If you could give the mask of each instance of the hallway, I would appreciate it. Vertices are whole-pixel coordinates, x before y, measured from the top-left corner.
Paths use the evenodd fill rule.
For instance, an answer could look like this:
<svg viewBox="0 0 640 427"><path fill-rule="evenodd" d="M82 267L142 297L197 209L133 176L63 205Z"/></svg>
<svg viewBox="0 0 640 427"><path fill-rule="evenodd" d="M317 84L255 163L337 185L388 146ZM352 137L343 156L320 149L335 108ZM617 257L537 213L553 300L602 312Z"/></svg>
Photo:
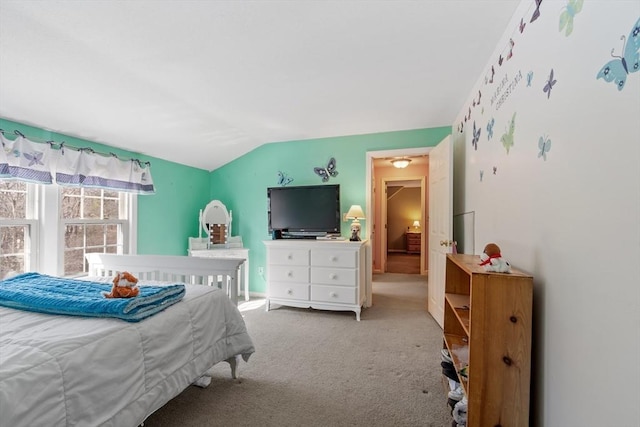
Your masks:
<svg viewBox="0 0 640 427"><path fill-rule="evenodd" d="M399 252L387 252L387 268L386 272L392 273L420 274L420 254L410 254Z"/></svg>

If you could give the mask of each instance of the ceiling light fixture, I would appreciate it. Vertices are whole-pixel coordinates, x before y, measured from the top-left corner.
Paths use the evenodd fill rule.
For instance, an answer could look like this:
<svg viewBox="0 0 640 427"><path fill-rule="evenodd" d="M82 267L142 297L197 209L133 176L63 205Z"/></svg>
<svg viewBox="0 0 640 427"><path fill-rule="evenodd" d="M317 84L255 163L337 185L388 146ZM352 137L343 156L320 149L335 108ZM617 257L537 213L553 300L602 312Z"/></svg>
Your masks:
<svg viewBox="0 0 640 427"><path fill-rule="evenodd" d="M411 159L405 158L397 158L399 159L395 159L391 160L391 162L395 168L406 168L409 164L411 161Z"/></svg>

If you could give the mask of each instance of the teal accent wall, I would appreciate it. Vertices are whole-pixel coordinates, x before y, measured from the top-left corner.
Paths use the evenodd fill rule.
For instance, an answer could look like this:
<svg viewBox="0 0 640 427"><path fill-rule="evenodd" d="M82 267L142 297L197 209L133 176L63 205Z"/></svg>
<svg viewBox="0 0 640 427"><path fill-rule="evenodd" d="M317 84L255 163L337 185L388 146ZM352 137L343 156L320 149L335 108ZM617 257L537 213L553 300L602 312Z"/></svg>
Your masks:
<svg viewBox="0 0 640 427"><path fill-rule="evenodd" d="M233 213L232 234L242 236L244 246L250 249L250 291L262 293L266 291L265 277L258 274L258 267L265 267L266 255L263 240L271 239L268 232L266 188L277 186L278 170L294 179L290 185L313 185L322 184L321 178L312 171L314 167L326 165L330 157L336 158L338 176L329 180L328 184L341 184L341 211L345 213L353 203L366 207L366 152L373 151L436 146L445 136L451 134L451 126L434 128L402 131L265 144L237 159L211 172L211 199L220 199ZM349 223L343 223L342 236L348 236ZM366 220L363 224L363 234L367 225Z"/></svg>
<svg viewBox="0 0 640 427"><path fill-rule="evenodd" d="M36 142L51 140L57 143L64 142L73 147L90 147L100 153L113 152L124 158L137 158L143 161L150 161L156 195L138 195L138 238L137 253L145 254L187 255L188 237L198 236L198 214L211 199L220 199L233 213L233 235L242 235L244 246L250 249L250 291L262 293L266 290L265 278L258 274L258 268L265 266L265 250L263 240L270 239L267 223L266 188L277 186L278 170L293 178L291 185L313 185L322 184L321 178L313 172L313 167L326 165L330 157L336 158L338 175L327 182L341 184L341 211L345 213L353 203L366 207L366 152L373 151L435 146L447 135L451 133L451 126L444 127L265 144L212 172L187 166L126 150L119 149L103 144L52 132L39 128L0 118L0 126L9 138L15 129ZM342 235L349 236L349 223L342 223ZM362 225L365 234L367 225L366 220Z"/></svg>
<svg viewBox="0 0 640 427"><path fill-rule="evenodd" d="M187 255L187 236L198 236L198 218L199 210L204 207L210 198L210 175L208 171L187 166L94 142L56 133L0 118L0 129L4 130L7 137L11 138L15 129L33 141L40 142L51 140L57 143L63 142L74 147L89 147L100 153L108 154L112 152L124 158L134 158L151 162L151 171L157 194L138 196L138 238L137 253L145 254Z"/></svg>

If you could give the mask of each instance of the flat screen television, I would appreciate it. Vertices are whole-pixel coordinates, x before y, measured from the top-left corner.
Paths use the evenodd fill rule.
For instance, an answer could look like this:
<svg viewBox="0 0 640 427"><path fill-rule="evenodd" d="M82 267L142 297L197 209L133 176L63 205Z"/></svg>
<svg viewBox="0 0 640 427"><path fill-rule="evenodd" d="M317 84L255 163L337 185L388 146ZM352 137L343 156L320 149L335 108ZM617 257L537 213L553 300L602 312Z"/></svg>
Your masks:
<svg viewBox="0 0 640 427"><path fill-rule="evenodd" d="M333 185L293 186L267 188L268 208L268 225L270 234L274 231L282 232L283 236L320 236L330 234L340 234L341 221L340 200L340 185Z"/></svg>

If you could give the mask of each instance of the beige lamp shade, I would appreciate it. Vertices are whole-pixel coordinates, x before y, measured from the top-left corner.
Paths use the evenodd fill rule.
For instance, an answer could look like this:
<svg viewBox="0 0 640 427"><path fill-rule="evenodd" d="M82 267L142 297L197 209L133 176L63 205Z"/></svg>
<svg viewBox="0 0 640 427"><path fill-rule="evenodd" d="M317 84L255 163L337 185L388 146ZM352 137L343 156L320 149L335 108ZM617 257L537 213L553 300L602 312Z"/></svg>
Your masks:
<svg viewBox="0 0 640 427"><path fill-rule="evenodd" d="M365 219L365 215L360 205L352 205L346 215L346 218L349 219L357 220L361 219Z"/></svg>
<svg viewBox="0 0 640 427"><path fill-rule="evenodd" d="M417 229L420 228L420 224L419 220L415 220L413 223L413 227Z"/></svg>

